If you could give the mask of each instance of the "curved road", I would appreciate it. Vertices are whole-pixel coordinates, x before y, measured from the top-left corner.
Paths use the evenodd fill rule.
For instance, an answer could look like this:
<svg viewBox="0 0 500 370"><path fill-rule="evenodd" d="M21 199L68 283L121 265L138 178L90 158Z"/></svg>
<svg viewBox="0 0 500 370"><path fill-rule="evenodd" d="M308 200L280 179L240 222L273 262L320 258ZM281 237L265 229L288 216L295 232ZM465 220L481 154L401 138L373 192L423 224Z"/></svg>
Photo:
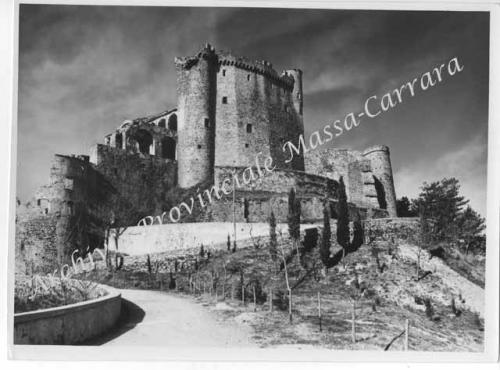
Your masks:
<svg viewBox="0 0 500 370"><path fill-rule="evenodd" d="M240 347L253 345L251 340L252 332L250 328L238 324L234 321L223 322L214 314L188 298L183 298L159 291L137 290L120 290L125 301L123 319L115 331L93 343L88 344L117 345L123 346L127 345L182 346L236 346Z"/></svg>

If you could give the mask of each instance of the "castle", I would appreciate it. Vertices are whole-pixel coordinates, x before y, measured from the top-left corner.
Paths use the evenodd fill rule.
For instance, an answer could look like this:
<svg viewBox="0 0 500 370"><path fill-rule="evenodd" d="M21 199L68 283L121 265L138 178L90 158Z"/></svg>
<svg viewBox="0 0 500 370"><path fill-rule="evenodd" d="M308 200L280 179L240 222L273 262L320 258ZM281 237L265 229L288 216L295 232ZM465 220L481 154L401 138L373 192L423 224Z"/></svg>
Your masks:
<svg viewBox="0 0 500 370"><path fill-rule="evenodd" d="M151 116L124 121L115 131L104 137L104 144L95 144L89 156L56 155L51 168L49 183L38 190L33 200L25 205L18 204L16 232L16 251L27 261L34 260L33 254L43 255L48 266L53 260L64 261L74 248L101 247L107 231L110 227L135 225L143 216L160 214L202 184L218 184L224 177L253 165L257 153L272 157L276 170L271 174L237 190L235 216L232 202L221 201L208 204L206 208L183 220L189 222L231 221L233 217L242 222L267 222L271 209L279 221L285 221L288 212L287 197L290 188L295 188L302 205L302 221L311 223L322 219L323 203L327 198L335 218L335 189L341 176L345 182L350 211L359 213L363 218L396 217L396 200L389 151L386 146L375 146L362 152L343 149L328 149L312 151L305 156L301 153L287 163L288 154L281 149L286 141L297 142L298 137L304 134L302 81L302 71L294 68L278 74L268 61L253 61L216 50L207 43L195 56L175 59L177 75L177 107ZM44 267L43 262L37 266L20 266L26 270Z"/></svg>

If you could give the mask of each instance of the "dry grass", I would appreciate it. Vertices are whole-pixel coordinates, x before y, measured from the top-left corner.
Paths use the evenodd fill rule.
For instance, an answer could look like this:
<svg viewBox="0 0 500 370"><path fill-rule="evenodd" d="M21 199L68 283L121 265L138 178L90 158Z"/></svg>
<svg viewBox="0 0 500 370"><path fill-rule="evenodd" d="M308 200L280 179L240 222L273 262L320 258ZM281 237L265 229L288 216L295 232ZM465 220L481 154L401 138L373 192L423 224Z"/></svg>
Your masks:
<svg viewBox="0 0 500 370"><path fill-rule="evenodd" d="M292 286L301 282L293 291L293 323L289 324L283 274L271 262L267 247L241 249L234 253L221 251L197 263L198 270L179 271L173 275L176 282L175 292L188 295L218 313L222 320L235 320L254 328L254 340L263 347L290 346L318 346L334 349L351 349L382 350L397 335L403 330L406 318L410 323L409 350L428 351L483 351L483 320L475 313L469 311L456 299L455 313L451 305L451 296L449 290L436 274L429 273L417 282L415 278L416 265L398 257L398 247L385 243L362 247L345 258L346 269L342 268L342 263L327 271L312 267L319 259L317 248L303 258L302 266L296 261L289 244L285 243L290 256L289 265ZM150 276L131 271L119 271L114 273L96 272L88 277L117 287L155 289L168 289L169 274L159 273L152 281ZM352 300L356 300L356 343L351 342L351 310ZM317 292L321 292L322 328L320 333L317 312ZM269 312L267 292L272 286L274 294L274 312ZM403 341L400 337L389 350L403 350ZM256 308L253 304L253 287L257 284L259 290ZM242 280L245 294L245 305L241 299L241 284ZM188 282L194 282L197 286L193 291ZM431 310L426 309L425 300L430 303ZM213 277L212 294L208 291ZM226 265L226 278L224 283L223 270ZM221 295L225 284L225 297ZM204 281L205 295L201 288ZM214 301L216 289L218 301Z"/></svg>
<svg viewBox="0 0 500 370"><path fill-rule="evenodd" d="M15 285L14 312L18 313L62 306L97 298L106 295L106 291L98 287L94 282L71 279L64 279L52 277L36 276L36 275L31 278L27 278L20 280L16 280Z"/></svg>

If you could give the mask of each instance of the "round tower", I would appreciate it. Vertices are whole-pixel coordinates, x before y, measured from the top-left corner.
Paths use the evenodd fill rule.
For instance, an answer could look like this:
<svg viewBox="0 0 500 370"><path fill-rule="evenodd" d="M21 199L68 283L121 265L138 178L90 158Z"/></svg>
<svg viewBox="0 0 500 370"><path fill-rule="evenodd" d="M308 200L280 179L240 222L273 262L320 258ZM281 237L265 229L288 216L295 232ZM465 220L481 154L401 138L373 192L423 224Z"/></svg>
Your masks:
<svg viewBox="0 0 500 370"><path fill-rule="evenodd" d="M178 183L180 187L187 188L195 185L203 181L213 181L215 138L215 123L216 81L218 62L218 58L214 48L207 43L204 48L195 57L176 58L177 78L178 112Z"/></svg>
<svg viewBox="0 0 500 370"><path fill-rule="evenodd" d="M371 167L375 182L380 207L387 209L390 217L397 217L396 204L396 197L391 163L390 158L390 152L388 147L383 145L378 146L374 146L367 149L363 152L363 156L371 161Z"/></svg>

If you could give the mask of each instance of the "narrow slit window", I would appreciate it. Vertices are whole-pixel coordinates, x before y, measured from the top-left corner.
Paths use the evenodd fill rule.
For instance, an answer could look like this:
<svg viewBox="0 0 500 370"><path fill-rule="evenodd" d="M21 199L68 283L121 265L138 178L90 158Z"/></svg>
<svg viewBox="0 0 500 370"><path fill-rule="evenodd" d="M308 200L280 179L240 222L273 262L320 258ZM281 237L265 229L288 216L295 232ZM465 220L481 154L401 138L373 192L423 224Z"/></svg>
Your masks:
<svg viewBox="0 0 500 370"><path fill-rule="evenodd" d="M222 102L223 104L227 104L228 101L227 96L223 96L225 97L222 97Z"/></svg>
<svg viewBox="0 0 500 370"><path fill-rule="evenodd" d="M252 126L251 124L247 124L246 127L246 132L248 133L252 133Z"/></svg>
<svg viewBox="0 0 500 370"><path fill-rule="evenodd" d="M224 68L222 71L222 75L225 76L226 76L226 71Z"/></svg>
<svg viewBox="0 0 500 370"><path fill-rule="evenodd" d="M251 76L249 73L247 76L247 80L250 81L251 77Z"/></svg>
<svg viewBox="0 0 500 370"><path fill-rule="evenodd" d="M206 128L209 128L210 126L210 120L207 118L204 119L204 124Z"/></svg>

